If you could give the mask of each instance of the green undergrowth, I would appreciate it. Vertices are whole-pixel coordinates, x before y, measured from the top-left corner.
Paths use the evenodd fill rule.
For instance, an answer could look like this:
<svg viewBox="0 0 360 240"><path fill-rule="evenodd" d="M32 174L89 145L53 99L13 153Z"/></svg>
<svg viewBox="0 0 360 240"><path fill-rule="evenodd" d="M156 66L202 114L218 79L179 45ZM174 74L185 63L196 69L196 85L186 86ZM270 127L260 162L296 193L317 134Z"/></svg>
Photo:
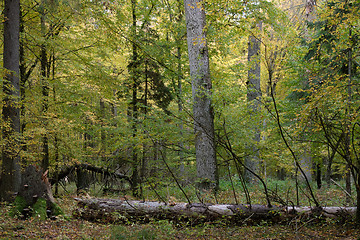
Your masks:
<svg viewBox="0 0 360 240"><path fill-rule="evenodd" d="M41 220L46 220L48 217L53 216L60 216L64 215L64 213L61 207L56 203L50 203L50 205L49 206L45 198L39 198L35 203L33 206L28 206L24 198L20 196L17 196L14 201L11 205L11 208L9 212L9 216L11 217L18 218L26 218L32 216L39 218ZM24 212L24 209L28 209L27 213ZM49 216L48 211L49 209L51 213ZM27 216L27 214L29 215L31 216Z"/></svg>
<svg viewBox="0 0 360 240"><path fill-rule="evenodd" d="M47 217L47 203L45 199L41 198L40 197L32 207L33 209L33 215L37 217L41 220L45 220Z"/></svg>
<svg viewBox="0 0 360 240"><path fill-rule="evenodd" d="M236 226L228 224L224 221L212 222L202 222L201 224L193 225L189 222L185 222L181 223L169 220L162 220L148 219L147 223L133 222L129 221L123 224L101 223L90 222L70 217L72 212L77 208L77 202L72 198L76 195L67 196L63 195L55 200L64 213L69 218L60 217L55 220L41 220L35 216L25 220L21 220L17 218L9 218L9 213L13 206L9 204L0 203L0 239L130 239L201 239L299 239L357 239L360 234L360 230L348 222L339 222L335 220L330 220L310 218L305 216L296 218L285 224L274 224L269 221L260 221L254 224L245 220L241 226Z"/></svg>
<svg viewBox="0 0 360 240"><path fill-rule="evenodd" d="M13 206L10 211L9 214L11 217L19 217L21 215L24 208L28 206L27 205L25 199L23 197L17 196L14 201L13 204Z"/></svg>
<svg viewBox="0 0 360 240"><path fill-rule="evenodd" d="M199 192L192 184L184 184L182 192L174 182L165 182L157 184L153 183L151 184L145 182L142 186L143 200L174 202L187 202L189 198L192 203L197 203L201 202L205 203L236 204L234 203L245 204L247 201L243 187L238 179L234 176L233 181L234 190L230 181L226 179L221 179L219 183L219 191L215 192L211 191L205 191ZM281 205L283 201L289 205L297 205L297 202L301 206L314 206L314 202L309 198L310 194L305 183L300 181L298 190L299 202L297 200L296 185L294 180L279 180L268 178L266 182L269 193L271 197L272 204ZM338 186L333 184L328 186L324 182L321 189L317 189L316 183L312 181L311 185L315 196L322 206L354 206L355 202L355 196L352 201L347 202L344 190L345 186L345 181L339 181L338 183L343 189ZM104 193L102 185L96 184L92 184L87 192L91 197L106 198L114 198L125 197L132 200L132 192L128 189L112 193ZM259 183L247 184L247 186L252 204L267 204L265 197L263 185ZM73 183L67 185L65 190L60 188L60 195L66 195L75 194L76 190L75 184ZM352 193L355 193L356 191L353 185ZM184 191L188 198L185 197ZM280 198L282 202L278 201Z"/></svg>

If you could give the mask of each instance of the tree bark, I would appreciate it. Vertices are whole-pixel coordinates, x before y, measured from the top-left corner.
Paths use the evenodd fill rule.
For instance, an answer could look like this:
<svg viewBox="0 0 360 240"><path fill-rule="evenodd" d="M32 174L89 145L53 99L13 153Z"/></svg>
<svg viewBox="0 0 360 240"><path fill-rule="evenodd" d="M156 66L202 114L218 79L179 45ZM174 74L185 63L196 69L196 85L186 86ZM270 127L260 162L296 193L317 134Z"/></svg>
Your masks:
<svg viewBox="0 0 360 240"><path fill-rule="evenodd" d="M177 52L177 99L179 115L181 116L181 115L183 111L182 94L182 53L181 48L182 36L180 31L176 36L176 40L175 40L177 47L176 46ZM184 129L183 122L180 122L179 127L180 140L179 143L180 150L179 151L179 158L180 164L179 171L182 179L185 175L185 171L184 150L184 146L183 135ZM182 0L177 0L177 14L176 23L180 25L183 20L182 4Z"/></svg>
<svg viewBox="0 0 360 240"><path fill-rule="evenodd" d="M136 15L137 1L135 0L131 0L132 14L132 57L131 62L129 65L129 69L131 80L132 90L131 88L132 94L132 100L129 107L130 113L130 118L131 126L133 134L134 139L137 135L137 131L138 109L137 105L138 101L137 93L138 95L138 89L139 85L137 77L138 69L138 55L136 42L137 28L137 20ZM140 194L139 189L140 180L139 171L139 163L137 151L135 147L132 147L132 174L131 178L133 195L137 197Z"/></svg>
<svg viewBox="0 0 360 240"><path fill-rule="evenodd" d="M88 191L90 186L89 175L89 174L85 169L81 168L76 168L76 172L77 182L76 180L77 193L79 193L83 190L84 191Z"/></svg>
<svg viewBox="0 0 360 240"><path fill-rule="evenodd" d="M305 146L304 149L299 158L299 163L305 174L305 176L303 176L302 175L300 179L304 180L305 177L311 182L312 180L312 163L311 150L309 146Z"/></svg>
<svg viewBox="0 0 360 240"><path fill-rule="evenodd" d="M75 210L74 215L81 218L92 221L108 221L117 222L147 218L150 219L169 219L177 221L194 222L209 222L217 220L227 221L231 224L240 225L247 221L251 221L272 220L273 222L282 221L287 219L291 219L299 214L306 214L316 216L322 216L334 218L339 217L349 219L355 215L356 207L326 207L322 208L312 207L270 207L262 205L255 205L231 204L222 204L182 203L171 203L149 202L121 199L85 199L75 198L79 207ZM120 218L116 218L120 215ZM115 212L118 214L113 214Z"/></svg>
<svg viewBox="0 0 360 240"><path fill-rule="evenodd" d="M260 49L261 43L259 37L249 36L248 49L248 62L249 66L247 87L248 89L247 96L247 100L249 103L251 117L253 117L252 124L253 136L252 138L253 142L249 144L247 148L251 152L245 158L245 166L253 172L258 173L260 156L259 155L259 150L255 143L260 143L260 130L261 122L256 120L256 115L260 110L259 97L261 97L260 76L261 71L260 66ZM247 182L255 181L255 177L251 173L250 171L246 170L245 171L244 177ZM257 24L257 28L261 31L262 25L261 21Z"/></svg>
<svg viewBox="0 0 360 240"><path fill-rule="evenodd" d="M6 124L2 130L4 144L2 154L1 183L0 181L0 200L11 200L14 192L18 192L21 182L21 168L19 163L20 159L19 154L21 148L19 143L20 127L20 108L19 104L20 92L19 66L20 54L19 36L20 26L20 5L19 0L5 0L4 9L4 37L3 66L5 70L5 75L3 85L4 98L3 99L3 119Z"/></svg>
<svg viewBox="0 0 360 240"><path fill-rule="evenodd" d="M52 193L50 184L47 177L47 171L44 172L38 169L34 166L30 164L25 170L23 175L21 187L20 186L19 196L23 197L26 202L28 206L32 206L40 198L46 199L48 203L55 203Z"/></svg>
<svg viewBox="0 0 360 240"><path fill-rule="evenodd" d="M197 175L200 189L218 188L217 166L214 136L214 117L211 102L211 93L212 85L210 75L208 51L205 32L206 24L204 4L202 0L185 0L185 9L187 32L187 40L190 71L192 82L193 110L195 137L196 160L197 166Z"/></svg>
<svg viewBox="0 0 360 240"><path fill-rule="evenodd" d="M42 100L42 104L43 122L45 131L42 137L42 167L44 171L48 169L50 164L49 161L49 147L47 129L47 120L46 116L48 109L48 98L49 94L48 79L48 65L47 48L45 44L46 43L42 43L40 49L40 72L41 76L42 94L43 99ZM41 0L41 15L40 19L41 23L41 33L44 41L45 41L46 37L46 0Z"/></svg>

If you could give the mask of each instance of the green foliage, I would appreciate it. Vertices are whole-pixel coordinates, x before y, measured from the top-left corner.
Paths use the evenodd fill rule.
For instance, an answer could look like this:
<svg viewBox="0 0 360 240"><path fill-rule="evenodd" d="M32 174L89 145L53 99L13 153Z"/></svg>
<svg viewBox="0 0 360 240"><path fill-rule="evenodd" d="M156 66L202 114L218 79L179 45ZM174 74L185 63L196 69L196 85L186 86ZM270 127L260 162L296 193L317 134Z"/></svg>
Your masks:
<svg viewBox="0 0 360 240"><path fill-rule="evenodd" d="M64 212L61 207L57 204L55 203L51 203L50 209L51 209L53 215L56 216L64 216Z"/></svg>
<svg viewBox="0 0 360 240"><path fill-rule="evenodd" d="M130 238L127 237L129 237L127 231L127 229L123 226L115 226L112 228L111 239L125 240Z"/></svg>
<svg viewBox="0 0 360 240"><path fill-rule="evenodd" d="M140 230L133 232L129 232L129 231L126 227L119 225L121 226L114 226L112 227L112 231L110 239L118 239L120 240L125 239L123 240L127 239L142 240L140 239L149 240L158 239L157 235L152 229L146 228L141 228Z"/></svg>
<svg viewBox="0 0 360 240"><path fill-rule="evenodd" d="M47 203L45 199L43 198L39 198L36 202L32 207L33 212L33 216L39 218L41 220L46 220L47 218Z"/></svg>
<svg viewBox="0 0 360 240"><path fill-rule="evenodd" d="M10 216L13 217L19 217L22 213L24 208L27 207L27 204L24 198L20 196L16 196L16 197L13 203L13 206L10 212Z"/></svg>

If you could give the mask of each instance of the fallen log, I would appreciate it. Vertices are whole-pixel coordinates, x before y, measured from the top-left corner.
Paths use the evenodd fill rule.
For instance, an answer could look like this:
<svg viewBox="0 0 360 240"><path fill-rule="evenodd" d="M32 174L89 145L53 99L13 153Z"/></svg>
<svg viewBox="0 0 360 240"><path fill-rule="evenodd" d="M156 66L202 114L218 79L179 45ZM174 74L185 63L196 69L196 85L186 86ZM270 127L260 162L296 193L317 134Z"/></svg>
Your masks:
<svg viewBox="0 0 360 240"><path fill-rule="evenodd" d="M233 224L239 225L250 222L255 223L263 220L275 222L287 221L301 214L306 214L314 216L335 217L343 217L350 218L354 215L356 208L326 207L322 208L302 207L282 207L278 206L268 207L264 205L245 205L241 204L237 205L227 204L209 204L195 203L191 204L185 203L169 203L158 202L116 199L85 199L75 198L78 203L78 207L74 212L74 216L80 218L91 221L120 222L138 221L143 222L147 222L151 219L168 219L177 222L185 222L191 225L206 222L213 222L218 220Z"/></svg>
<svg viewBox="0 0 360 240"><path fill-rule="evenodd" d="M316 211L324 216L332 218L337 217L348 217L350 218L355 216L356 211L357 207L323 207L319 208L313 207L287 207L286 206L285 211L289 213L296 212L294 213L300 214L315 213Z"/></svg>
<svg viewBox="0 0 360 240"><path fill-rule="evenodd" d="M92 172L101 174L105 176L107 176L114 177L119 179L123 179L127 181L131 184L131 180L130 177L126 176L126 175L115 172L110 171L107 169L83 163L81 164L76 164L69 166L67 166L58 173L57 178L55 177L51 179L50 178L50 182L53 186L55 184L66 177L71 173L77 169L87 170Z"/></svg>

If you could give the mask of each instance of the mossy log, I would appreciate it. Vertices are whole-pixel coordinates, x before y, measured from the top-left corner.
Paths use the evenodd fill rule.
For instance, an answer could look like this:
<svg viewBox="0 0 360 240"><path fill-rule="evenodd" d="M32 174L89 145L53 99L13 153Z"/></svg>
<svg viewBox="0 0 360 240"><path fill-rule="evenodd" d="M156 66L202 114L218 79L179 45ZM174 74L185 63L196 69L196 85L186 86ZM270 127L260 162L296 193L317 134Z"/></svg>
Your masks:
<svg viewBox="0 0 360 240"><path fill-rule="evenodd" d="M300 214L304 214L328 217L352 217L355 211L355 208L350 208L328 207L324 208L296 207L281 207L277 206L269 207L262 205L251 205L211 204L206 204L196 203L192 204L184 203L174 203L148 202L133 200L109 199L85 199L75 198L78 203L78 208L74 211L74 216L91 221L124 222L133 221L149 221L149 219L166 219L185 222L189 223L212 222L220 220L232 224L242 224L245 222L257 222L265 220L275 222L286 221Z"/></svg>

